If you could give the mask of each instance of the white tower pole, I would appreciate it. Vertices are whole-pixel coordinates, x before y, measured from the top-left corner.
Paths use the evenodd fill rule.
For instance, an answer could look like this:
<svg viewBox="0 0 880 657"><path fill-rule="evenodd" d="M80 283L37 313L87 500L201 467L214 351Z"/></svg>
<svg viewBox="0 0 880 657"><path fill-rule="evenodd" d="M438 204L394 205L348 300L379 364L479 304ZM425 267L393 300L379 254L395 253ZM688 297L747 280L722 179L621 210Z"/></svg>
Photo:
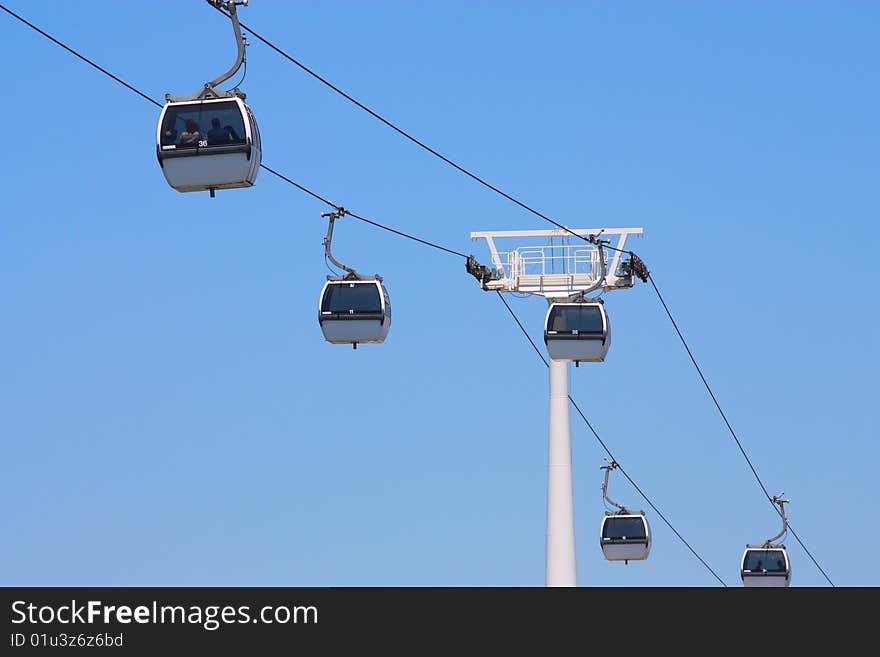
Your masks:
<svg viewBox="0 0 880 657"><path fill-rule="evenodd" d="M576 587L576 566L570 427L568 399L568 361L550 360L549 374L550 379L548 477L546 552L546 587Z"/></svg>
<svg viewBox="0 0 880 657"><path fill-rule="evenodd" d="M549 302L577 299L600 288L605 292L633 287L636 276L647 282L647 269L642 261L625 247L628 236L642 236L643 228L570 229L559 227L551 230L485 231L470 233L472 239L484 238L489 248L493 269L481 264L471 255L467 260L467 271L476 278L484 291L524 293L545 297ZM549 368L550 383L549 400L548 475L545 584L549 587L573 587L577 586L568 385L568 360L551 360ZM585 244L556 246L551 242L550 246L537 247L530 245L503 252L498 251L494 240L512 238L566 238L570 236L584 238ZM614 236L618 240L612 257L608 262L602 249ZM621 256L627 253L630 259L621 263Z"/></svg>

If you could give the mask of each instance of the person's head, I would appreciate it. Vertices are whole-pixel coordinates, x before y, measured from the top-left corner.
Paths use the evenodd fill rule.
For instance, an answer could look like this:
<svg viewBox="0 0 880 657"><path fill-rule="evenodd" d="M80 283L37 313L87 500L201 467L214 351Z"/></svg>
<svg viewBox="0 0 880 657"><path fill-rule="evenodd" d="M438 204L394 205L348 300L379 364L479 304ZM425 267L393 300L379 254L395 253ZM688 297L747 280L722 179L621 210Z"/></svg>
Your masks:
<svg viewBox="0 0 880 657"><path fill-rule="evenodd" d="M185 124L187 132L196 132L198 129L198 125L194 119L187 119Z"/></svg>
<svg viewBox="0 0 880 657"><path fill-rule="evenodd" d="M220 128L220 122L219 118L216 117L212 118L211 123L213 128Z"/></svg>

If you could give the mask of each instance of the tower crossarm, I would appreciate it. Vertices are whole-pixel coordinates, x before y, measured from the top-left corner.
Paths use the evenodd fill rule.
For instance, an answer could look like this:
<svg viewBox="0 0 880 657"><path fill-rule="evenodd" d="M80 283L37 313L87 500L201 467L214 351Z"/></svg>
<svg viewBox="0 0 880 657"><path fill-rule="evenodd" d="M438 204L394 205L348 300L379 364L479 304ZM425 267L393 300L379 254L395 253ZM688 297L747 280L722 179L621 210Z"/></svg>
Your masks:
<svg viewBox="0 0 880 657"><path fill-rule="evenodd" d="M597 228L593 229L560 229L471 232L471 239L486 239L492 263L499 276L483 283L483 289L534 294L553 299L564 298L595 289L610 290L632 287L634 279L631 271L621 269L621 255L625 253L627 237L643 235L643 228ZM522 244L507 251L499 251L496 240L516 239ZM607 246L604 250L599 248L600 243Z"/></svg>

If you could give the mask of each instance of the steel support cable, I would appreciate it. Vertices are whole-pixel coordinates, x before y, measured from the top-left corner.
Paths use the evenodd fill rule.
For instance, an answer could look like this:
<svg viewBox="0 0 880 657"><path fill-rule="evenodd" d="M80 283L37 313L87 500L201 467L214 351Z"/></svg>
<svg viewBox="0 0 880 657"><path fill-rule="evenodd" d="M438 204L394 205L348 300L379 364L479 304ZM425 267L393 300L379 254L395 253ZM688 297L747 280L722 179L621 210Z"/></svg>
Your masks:
<svg viewBox="0 0 880 657"><path fill-rule="evenodd" d="M353 218L373 226L438 250L467 259L467 255L460 252L398 230L371 220L348 210L319 195L311 190L264 164L260 164L262 168L302 191L310 195L316 199Z"/></svg>
<svg viewBox="0 0 880 657"><path fill-rule="evenodd" d="M0 3L0 9L6 12L40 34L66 50L72 54L107 76L126 88L140 96L155 105L161 108L163 104L155 100L113 74L60 41L56 39L44 31L13 12ZM444 247L396 230L347 211L345 212L354 218L393 233L454 255L467 258L465 254ZM339 211L344 209L302 185L285 176L279 172L261 163L261 167L300 190L306 193L325 204L330 206ZM514 318L531 342L531 338L528 335L513 312L508 306ZM541 354L532 341L532 345L545 364L548 365L542 354ZM629 476L621 469L628 480ZM654 508L652 503L648 499L648 503ZM501 297L506 306L507 302ZM570 396L569 399L574 403ZM250 30L253 34L253 30L245 28ZM634 486L636 485L630 480ZM670 526L675 532L675 529ZM257 36L254 32L254 36Z"/></svg>
<svg viewBox="0 0 880 657"><path fill-rule="evenodd" d="M311 76L367 113L408 140L485 187L498 194L525 210L563 230L575 237L590 243L594 242L588 237L578 235L572 230L543 213L524 203L441 153L396 125L337 86L286 52L281 48L243 22L239 21L240 26L267 46ZM214 7L221 13L229 18L229 13L221 7ZM611 250L628 252L611 246L605 246Z"/></svg>
<svg viewBox="0 0 880 657"><path fill-rule="evenodd" d="M356 100L316 73L293 58L243 23L242 27L277 52L399 133L487 187L543 219L587 242L593 242L591 238L578 235L569 229L543 214L526 205L475 175L413 137ZM163 107L162 103L155 100L36 26L1 4L1 9L24 24L115 81L158 107ZM739 446L769 501L773 501L747 456L691 353L652 277L651 282L691 359L724 420ZM442 246L375 222L350 212L346 211L350 216L363 222L442 251L461 257L468 258L465 254ZM316 199L338 210L344 209L266 165L261 163L261 167ZM798 542L833 587L833 583L792 528L792 533ZM627 253L634 255L632 251L621 250L606 244L604 248Z"/></svg>
<svg viewBox="0 0 880 657"><path fill-rule="evenodd" d="M1 9L24 24L113 80L149 102L161 108L163 104L157 101L96 63L7 8L0 3ZM428 246L466 259L468 255L420 238L371 220L346 210L345 214L373 226ZM260 167L316 199L338 210L345 210L318 194L277 171L267 165L261 163Z"/></svg>
<svg viewBox="0 0 880 657"><path fill-rule="evenodd" d="M714 392L709 384L662 295L654 279L653 275L649 274L648 278L666 314L673 326L678 337L685 349L704 386L709 394L724 423L746 461L766 498L778 515L782 518L782 514L775 503L767 488L763 482L726 415ZM804 551L831 586L836 586L797 534L793 527L789 523L788 528Z"/></svg>
<svg viewBox="0 0 880 657"><path fill-rule="evenodd" d="M727 585L709 565L695 550L636 483L619 463L572 397L568 394L568 399L594 436L612 461L617 462L620 470L623 475L642 497L688 549L725 588ZM549 368L549 363L526 330L513 310L504 298L501 292L496 292L510 314L545 366Z"/></svg>
<svg viewBox="0 0 880 657"><path fill-rule="evenodd" d="M125 87L137 94L146 100L161 108L163 105L113 74L60 41L56 39L38 27L12 11L0 3L0 8L10 15L72 54Z"/></svg>
<svg viewBox="0 0 880 657"><path fill-rule="evenodd" d="M240 24L259 40L305 72L354 104L405 138L477 182L531 213L578 238L590 243L595 243L595 236L583 237L541 212L531 207L460 165L399 127L290 55L286 52L245 24ZM727 426L741 450L768 500L772 503L772 499L739 441L698 366L664 302L664 306L703 382L713 399ZM834 584L794 531L792 533L832 587ZM634 255L632 251L625 251L609 245L604 247L612 250L625 252ZM659 291L652 278L652 284L659 297ZM219 8L217 9L228 16L227 12Z"/></svg>

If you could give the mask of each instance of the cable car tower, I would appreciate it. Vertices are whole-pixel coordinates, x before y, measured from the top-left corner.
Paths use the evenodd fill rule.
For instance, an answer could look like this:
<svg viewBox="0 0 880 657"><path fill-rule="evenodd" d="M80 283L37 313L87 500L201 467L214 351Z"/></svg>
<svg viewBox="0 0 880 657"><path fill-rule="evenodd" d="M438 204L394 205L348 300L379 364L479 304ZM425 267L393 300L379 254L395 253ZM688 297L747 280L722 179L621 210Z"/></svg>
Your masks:
<svg viewBox="0 0 880 657"><path fill-rule="evenodd" d="M547 230L499 231L471 232L471 239L485 239L490 251L492 267L480 265L472 255L467 262L467 271L479 281L483 290L543 296L549 303L544 336L550 357L549 374L549 429L546 552L546 585L550 587L576 586L576 567L568 383L568 362L603 362L610 343L610 325L603 300L586 296L599 289L604 292L632 288L636 276L646 281L647 271L640 258L625 250L627 237L643 235L643 228L612 228L570 230L563 228ZM499 251L495 242L502 239L515 239L529 242L508 251ZM613 254L609 256L605 246L613 247Z"/></svg>

